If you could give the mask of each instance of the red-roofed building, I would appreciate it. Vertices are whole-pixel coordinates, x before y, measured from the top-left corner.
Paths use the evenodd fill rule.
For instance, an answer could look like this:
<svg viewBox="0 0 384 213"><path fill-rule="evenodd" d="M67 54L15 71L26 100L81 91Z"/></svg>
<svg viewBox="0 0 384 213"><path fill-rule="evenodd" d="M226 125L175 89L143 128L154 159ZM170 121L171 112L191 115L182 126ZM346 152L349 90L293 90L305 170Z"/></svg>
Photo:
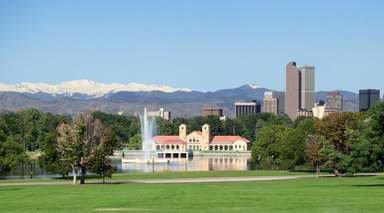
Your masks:
<svg viewBox="0 0 384 213"><path fill-rule="evenodd" d="M209 150L214 151L247 151L250 143L250 141L246 139L239 136L216 136L212 137L210 131L210 125L206 124L202 126L202 131L194 131L188 134L187 133L187 126L183 123L179 128L179 135L175 135L163 136L165 135L155 136L153 139L155 147L153 148L160 152L167 151L185 151L189 150L196 151L205 151Z"/></svg>

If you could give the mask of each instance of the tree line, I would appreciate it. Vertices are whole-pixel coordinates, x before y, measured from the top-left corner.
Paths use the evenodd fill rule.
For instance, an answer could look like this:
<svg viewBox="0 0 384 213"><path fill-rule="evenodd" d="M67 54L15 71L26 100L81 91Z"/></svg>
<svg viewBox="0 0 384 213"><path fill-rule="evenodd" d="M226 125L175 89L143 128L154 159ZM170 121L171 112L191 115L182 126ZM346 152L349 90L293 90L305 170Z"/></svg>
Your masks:
<svg viewBox="0 0 384 213"><path fill-rule="evenodd" d="M157 134L171 135L178 134L178 128L180 124L187 124L190 131L200 130L202 125L206 123L211 126L212 135L239 135L252 141L252 159L258 168L273 169L313 169L318 168L332 170L336 173L346 173L383 171L384 153L384 104L380 103L366 113L334 113L321 120L313 118L298 118L293 122L285 115L276 115L265 113L222 121L216 116L184 118L176 118L171 121L157 119ZM20 163L28 161L27 152L39 152L39 165L46 170L67 176L68 173L79 174L83 183L87 171L104 176L110 176L114 170L109 157L114 149L137 149L141 148L140 131L140 119L136 116L130 116L109 114L99 111L83 114L75 118L67 116L45 113L35 109L28 109L16 112L0 112L0 175L4 175Z"/></svg>
<svg viewBox="0 0 384 213"><path fill-rule="evenodd" d="M354 112L334 113L320 120L313 118L299 118L295 121L293 126L275 125L270 125L263 128L259 131L252 147L252 159L257 163L260 168L273 168L297 170L298 168L313 169L324 169L333 171L335 175L344 174L352 174L358 172L382 172L384 168L384 103L379 103L366 113Z"/></svg>

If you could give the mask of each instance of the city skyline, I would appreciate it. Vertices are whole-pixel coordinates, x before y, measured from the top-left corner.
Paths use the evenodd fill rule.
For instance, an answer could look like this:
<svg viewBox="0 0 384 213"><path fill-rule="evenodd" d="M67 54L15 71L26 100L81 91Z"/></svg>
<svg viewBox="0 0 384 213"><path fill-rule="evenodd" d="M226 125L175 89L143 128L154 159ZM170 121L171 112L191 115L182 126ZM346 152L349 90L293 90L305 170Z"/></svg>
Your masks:
<svg viewBox="0 0 384 213"><path fill-rule="evenodd" d="M158 84L201 91L213 91L224 88L232 88L247 84L255 84L280 91L284 91L284 66L289 61L301 61L316 66L316 91L346 90L356 92L362 88L371 88L384 89L380 81L384 45L381 39L384 35L382 24L384 2L370 1L362 3L351 1L312 3L301 1L285 3L244 1L240 3L233 3L225 1L163 2L132 2L116 1L112 4L92 1L73 2L43 1L30 2L24 1L1 1L0 6L0 26L2 30L0 37L0 82L9 84L28 82L58 83L71 80L86 79L107 83L122 83L135 82L147 84ZM296 10L301 13L291 13Z"/></svg>

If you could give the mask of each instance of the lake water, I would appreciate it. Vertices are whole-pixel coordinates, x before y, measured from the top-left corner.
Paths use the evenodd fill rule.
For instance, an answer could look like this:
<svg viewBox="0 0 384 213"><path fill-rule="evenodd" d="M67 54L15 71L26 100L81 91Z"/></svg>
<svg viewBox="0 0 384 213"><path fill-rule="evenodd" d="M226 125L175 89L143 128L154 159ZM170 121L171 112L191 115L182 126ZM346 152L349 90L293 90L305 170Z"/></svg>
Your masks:
<svg viewBox="0 0 384 213"><path fill-rule="evenodd" d="M113 165L117 168L117 172L121 173L144 172L180 171L203 171L226 170L251 170L250 156L196 156L188 159L170 160L170 163L157 163L153 164L141 163L121 163L121 159L117 158L113 159ZM37 160L34 160L29 163L21 165L7 174L6 179L29 179L32 171L32 178L61 178L60 174L51 173L46 171L40 167Z"/></svg>
<svg viewBox="0 0 384 213"><path fill-rule="evenodd" d="M201 156L188 159L171 160L169 163L157 163L153 164L139 163L123 163L125 164L116 163L118 171L124 172L150 172L173 171L202 171L225 170L250 170L250 158L245 156L244 157L236 156Z"/></svg>

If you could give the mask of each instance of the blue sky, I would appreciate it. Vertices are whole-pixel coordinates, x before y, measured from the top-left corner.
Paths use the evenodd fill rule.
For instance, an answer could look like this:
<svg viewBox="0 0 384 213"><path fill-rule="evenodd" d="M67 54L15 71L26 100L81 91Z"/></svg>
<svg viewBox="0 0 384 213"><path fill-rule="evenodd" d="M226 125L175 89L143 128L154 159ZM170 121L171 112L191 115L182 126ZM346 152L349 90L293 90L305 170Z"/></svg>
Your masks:
<svg viewBox="0 0 384 213"><path fill-rule="evenodd" d="M255 1L195 0L191 1L131 0L119 1L75 0L56 1L0 0L0 82L6 83L35 82L57 83L68 80L87 79L108 83L113 82L125 83L130 82L163 84L175 87L185 87L197 90L212 90L235 87L248 83L252 83L274 89L285 89L285 64L293 59L299 64L310 64L316 66L316 90L342 89L356 91L360 88L378 88L383 90L384 64L384 1L296 1L292 0L268 1Z"/></svg>

